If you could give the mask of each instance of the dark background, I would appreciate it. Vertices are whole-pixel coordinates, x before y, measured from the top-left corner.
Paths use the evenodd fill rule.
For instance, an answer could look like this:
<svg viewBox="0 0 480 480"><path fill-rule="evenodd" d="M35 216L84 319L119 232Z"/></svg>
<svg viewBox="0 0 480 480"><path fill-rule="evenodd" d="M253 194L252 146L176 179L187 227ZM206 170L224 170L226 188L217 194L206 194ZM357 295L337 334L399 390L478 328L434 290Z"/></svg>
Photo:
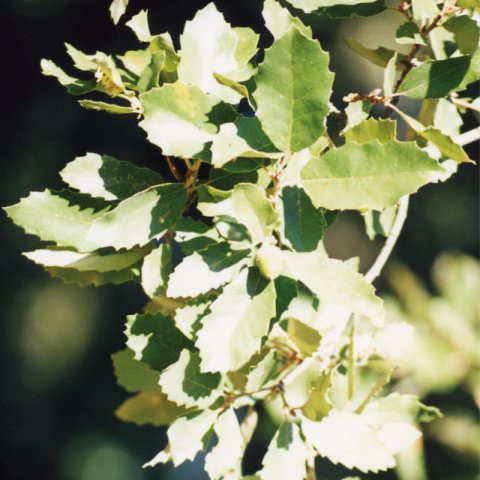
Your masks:
<svg viewBox="0 0 480 480"><path fill-rule="evenodd" d="M109 355L122 347L124 316L142 309L145 299L138 285L81 289L55 280L21 256L21 252L37 248L38 242L10 223L2 211L0 221L2 238L0 277L1 281L0 368L2 379L0 394L0 477L9 480L98 480L201 479L201 471L189 464L175 473L168 467L144 471L140 466L165 446L164 430L125 424L113 417L114 410L127 396L116 384ZM109 0L0 0L1 36L1 135L0 149L1 174L0 206L10 205L33 190L62 187L58 173L67 162L89 151L107 154L162 170L159 151L147 142L133 117L114 116L85 110L54 79L40 75L40 58L52 59L69 72L69 63L62 43L67 42L88 53L98 50L118 54L135 46L135 38L127 27L114 28L108 13ZM476 167L463 165L456 177L446 184L425 188L413 198L409 219L395 254L396 259L407 264L428 283L431 265L440 252L456 250L478 255L478 178ZM361 90L371 70L364 62L361 70L352 67L351 60L338 45L342 22L316 18L314 22L316 34L324 48L338 53L332 61L332 69L337 73L334 100L338 107L345 93ZM153 33L169 30L176 38L189 18L208 1L185 0L172 2L154 0L133 2L127 13L136 13L140 7L151 9L150 21ZM336 254L352 256L361 253L366 266L378 245L368 246L359 234L361 223L357 217L345 215L337 228ZM260 2L256 0L224 0L214 2L233 25L248 25L264 33ZM458 469L459 478L470 478L453 459L444 458L434 445L430 447L429 468L440 479L442 470ZM264 419L257 441L248 453L249 471L259 466L262 449L272 436L272 425ZM339 478L343 470L324 466L325 478ZM468 115L466 129L473 126L474 118ZM478 155L474 145L468 150L472 157ZM349 237L342 244L341 233ZM380 281L382 291L388 287ZM381 478L394 478L392 473Z"/></svg>

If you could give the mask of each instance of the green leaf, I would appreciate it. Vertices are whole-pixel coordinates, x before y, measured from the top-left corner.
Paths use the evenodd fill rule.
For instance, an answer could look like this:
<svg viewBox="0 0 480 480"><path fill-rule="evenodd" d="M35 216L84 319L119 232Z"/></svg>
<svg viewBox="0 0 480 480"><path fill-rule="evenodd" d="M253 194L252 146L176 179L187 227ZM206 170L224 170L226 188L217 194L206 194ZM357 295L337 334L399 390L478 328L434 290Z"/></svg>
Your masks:
<svg viewBox="0 0 480 480"><path fill-rule="evenodd" d="M192 348L192 344L190 340L183 335L176 327L172 318L158 313L148 313L128 316L126 328L127 345L135 354L135 359L144 362L154 370L161 371L178 360L181 352L186 348Z"/></svg>
<svg viewBox="0 0 480 480"><path fill-rule="evenodd" d="M349 129L343 132L347 142L355 142L359 144L363 144L372 142L376 140L383 144L390 140L395 139L396 131L396 122L388 119L384 120L377 120L373 118L367 119Z"/></svg>
<svg viewBox="0 0 480 480"><path fill-rule="evenodd" d="M313 445L320 455L326 457L335 464L340 463L350 469L356 468L363 472L376 472L386 470L395 466L394 455L412 445L420 437L421 433L408 423L398 422L389 422L377 428L371 426L365 416L344 411L335 411L319 422L313 422L307 419L302 420L302 430L308 442Z"/></svg>
<svg viewBox="0 0 480 480"><path fill-rule="evenodd" d="M200 358L198 353L183 349L178 360L163 371L158 382L162 390L167 396L169 400L179 405L183 405L188 408L193 407L200 409L204 409L212 405L222 394L222 376L217 373L202 373L200 370Z"/></svg>
<svg viewBox="0 0 480 480"><path fill-rule="evenodd" d="M93 222L88 234L88 239L103 247L112 247L116 249L131 248L137 245L143 246L152 240L161 238L169 229L173 227L182 214L187 200L186 190L184 184L164 184L141 192L120 202L118 206Z"/></svg>
<svg viewBox="0 0 480 480"><path fill-rule="evenodd" d="M466 15L461 15L459 16L452 16L442 25L445 29L454 34L456 42L461 53L466 54L472 54L479 48L480 30L476 21Z"/></svg>
<svg viewBox="0 0 480 480"><path fill-rule="evenodd" d="M245 183L239 183L234 188L232 192L226 193L215 189L209 188L200 195L198 207L205 216L225 218L230 219L246 227L250 235L253 244L257 244L270 234L272 228L277 221L277 215L270 201L268 200L264 189L256 185ZM216 203L207 200L207 195L216 195Z"/></svg>
<svg viewBox="0 0 480 480"><path fill-rule="evenodd" d="M282 7L276 0L264 0L263 16L267 28L272 34L275 39L278 39L285 35L291 27L295 27L308 38L312 38L312 32L311 28L304 25L301 20L291 15L287 9Z"/></svg>
<svg viewBox="0 0 480 480"><path fill-rule="evenodd" d="M142 392L128 399L119 406L115 412L116 416L123 421L134 423L139 426L147 425L160 426L170 425L181 415L185 413L185 409L168 400L164 394L160 393L150 393Z"/></svg>
<svg viewBox="0 0 480 480"><path fill-rule="evenodd" d="M210 479L215 480L226 479L243 478L241 474L241 468L242 460L247 443L244 438L234 410L231 408L220 415L214 427L218 442L207 456L205 460L205 469L208 474Z"/></svg>
<svg viewBox="0 0 480 480"><path fill-rule="evenodd" d="M120 19L124 14L128 5L129 0L113 0L111 4L109 9L112 20L113 20L114 24L118 23Z"/></svg>
<svg viewBox="0 0 480 480"><path fill-rule="evenodd" d="M149 28L148 21L148 13L146 10L142 10L130 19L126 24L135 34L140 42L150 42L153 38Z"/></svg>
<svg viewBox="0 0 480 480"><path fill-rule="evenodd" d="M89 253L80 253L68 250L59 250L43 249L31 252L23 253L26 257L38 264L48 268L52 267L76 270L80 272L96 272L103 273L120 271L137 264L145 255L145 252L137 251L113 253L114 254L101 254L97 252Z"/></svg>
<svg viewBox="0 0 480 480"><path fill-rule="evenodd" d="M187 257L176 267L170 278L167 291L167 295L171 297L194 297L220 287L236 276L245 263L245 259L251 250L232 250L227 242L222 242L209 245Z"/></svg>
<svg viewBox="0 0 480 480"><path fill-rule="evenodd" d="M214 73L220 74L235 81L244 81L251 77L254 71L248 62L257 52L258 35L248 28L232 28L224 19L222 14L218 12L214 4L211 3L204 8L198 11L192 21L187 22L181 38L180 63L178 69L179 79L186 83L200 87L204 92L214 95L229 103L239 103L241 96L233 90L218 83L213 76Z"/></svg>
<svg viewBox="0 0 480 480"><path fill-rule="evenodd" d="M380 235L384 237L388 237L396 217L397 206L390 206L381 211L371 210L361 213L364 219L367 235L370 240L374 240L377 235Z"/></svg>
<svg viewBox="0 0 480 480"><path fill-rule="evenodd" d="M453 137L459 135L461 128L463 125L463 120L456 106L451 102L445 99L438 99L433 119L433 126L446 135Z"/></svg>
<svg viewBox="0 0 480 480"><path fill-rule="evenodd" d="M387 67L388 63L395 54L395 51L383 47L379 47L376 49L370 49L366 47L352 37L345 37L344 40L348 47L356 53L361 56L365 58L374 64L383 68ZM401 62L405 56L402 55L398 55L397 65L397 69L401 68Z"/></svg>
<svg viewBox="0 0 480 480"><path fill-rule="evenodd" d="M42 74L46 76L52 76L56 78L61 85L65 86L70 94L77 95L81 95L95 90L96 86L95 81L86 81L74 78L68 75L53 62L42 58L41 63Z"/></svg>
<svg viewBox="0 0 480 480"><path fill-rule="evenodd" d="M138 392L159 393L161 390L158 384L159 373L153 370L146 364L135 359L133 350L126 349L116 353L111 356L113 363L115 375L117 379L117 383L128 391L134 393Z"/></svg>
<svg viewBox="0 0 480 480"><path fill-rule="evenodd" d="M435 0L412 0L411 4L413 13L413 18L417 20L421 20L434 19L438 13L437 5Z"/></svg>
<svg viewBox="0 0 480 480"><path fill-rule="evenodd" d="M281 478L292 480L304 480L306 476L306 463L308 456L307 448L300 434L300 429L296 424L289 422L284 422L280 427L271 442L262 463L263 467L259 474L261 480L277 480Z"/></svg>
<svg viewBox="0 0 480 480"><path fill-rule="evenodd" d="M88 197L66 191L58 192L46 190L42 192L33 192L27 197L21 200L18 204L5 208L6 213L13 222L24 229L26 233L36 235L43 241L54 241L58 246L67 247L72 247L80 251L90 251L98 248L98 244L94 241L87 238L89 230L94 220L102 216L109 207L107 203L94 201Z"/></svg>
<svg viewBox="0 0 480 480"><path fill-rule="evenodd" d="M411 21L407 21L398 28L396 32L396 41L401 44L411 44L426 45L420 32L420 29L416 23Z"/></svg>
<svg viewBox="0 0 480 480"><path fill-rule="evenodd" d="M421 65L412 69L406 76L400 87L398 92L414 99L441 98L453 91L461 90L477 79L480 73L480 69L479 65L480 55L473 56L464 56L454 57L443 60L430 60L425 62Z"/></svg>
<svg viewBox="0 0 480 480"><path fill-rule="evenodd" d="M285 35L275 41L265 53L265 58L254 78L257 87L253 95L258 107L257 115L265 132L277 148L285 152L295 152L311 145L321 136L325 128L325 119L329 109L328 105L333 81L333 74L328 70L329 55L323 51L318 43L306 37L296 28L291 28Z"/></svg>
<svg viewBox="0 0 480 480"><path fill-rule="evenodd" d="M195 339L197 330L199 329L201 325L200 321L207 313L213 299L209 297L201 297L189 302L175 311L175 323L178 329L186 336L191 339Z"/></svg>
<svg viewBox="0 0 480 480"><path fill-rule="evenodd" d="M327 225L323 212L315 208L310 199L303 189L296 186L282 188L281 195L283 210L283 224L285 238L289 241L294 250L303 252L315 250L320 240Z"/></svg>
<svg viewBox="0 0 480 480"><path fill-rule="evenodd" d="M172 460L175 468L187 460L193 461L198 452L206 449L209 440L211 436L211 430L219 415L219 411L204 410L206 411L191 413L177 419L169 428L167 432L169 443L169 447L160 453L143 467L152 467L160 463L165 463Z"/></svg>
<svg viewBox="0 0 480 480"><path fill-rule="evenodd" d="M302 408L302 412L305 417L313 421L319 421L329 414L333 407L327 395L331 384L331 372L329 373L324 373L313 383L310 395L307 401Z"/></svg>
<svg viewBox="0 0 480 480"><path fill-rule="evenodd" d="M404 121L419 135L436 146L442 155L459 163L466 162L471 162L466 152L447 135L446 135L436 128L430 127L426 127L419 122L417 120L398 110L397 112Z"/></svg>
<svg viewBox="0 0 480 480"><path fill-rule="evenodd" d="M340 19L355 17L369 17L381 13L386 10L385 0L375 0L369 3L363 3L355 5L345 5L339 4L331 7L320 9L318 13L326 14L329 18Z"/></svg>
<svg viewBox="0 0 480 480"><path fill-rule="evenodd" d="M170 245L166 244L161 244L159 247L151 251L144 259L141 271L141 284L146 294L151 298L166 293L167 284L170 273L172 269L172 254Z"/></svg>
<svg viewBox="0 0 480 480"><path fill-rule="evenodd" d="M434 180L434 174L443 170L438 164L412 142L399 142L390 139L382 145L377 141L362 145L351 143L329 151L319 159L312 159L301 172L303 187L316 207L322 207L332 210L372 208L379 209L396 204L403 195L414 193L422 186Z"/></svg>
<svg viewBox="0 0 480 480"><path fill-rule="evenodd" d="M83 286L88 286L92 285L96 287L102 286L108 284L114 284L116 285L128 282L134 280L138 277L138 270L137 265L133 265L123 270L102 272L93 270L91 271L80 271L72 268L54 267L45 267L43 268L53 277L62 279L65 283L74 283Z"/></svg>
<svg viewBox="0 0 480 480"><path fill-rule="evenodd" d="M288 0L294 7L302 10L307 13L310 13L319 9L327 7L332 7L338 5L346 5L350 6L359 4L368 3L374 2L376 0Z"/></svg>
<svg viewBox="0 0 480 480"><path fill-rule="evenodd" d="M204 144L213 140L213 136L217 131L217 127L209 116L219 101L216 97L208 95L195 85L188 85L179 81L172 84L166 84L159 88L155 88L141 95L140 99L144 110L144 119L139 125L145 130L150 141L161 148L164 155L170 155L190 158L202 151Z"/></svg>
<svg viewBox="0 0 480 480"><path fill-rule="evenodd" d="M321 339L321 335L314 329L302 322L294 318L290 318L287 323L287 333L289 338L298 349L300 353L303 357L311 356L319 347Z"/></svg>
<svg viewBox="0 0 480 480"><path fill-rule="evenodd" d="M130 162L120 161L110 156L88 153L84 156L77 158L68 164L60 173L63 180L71 187L84 193L110 200L123 200L154 185L160 184L164 181L160 174L147 168L138 167Z"/></svg>
<svg viewBox="0 0 480 480"><path fill-rule="evenodd" d="M270 320L275 316L275 290L273 284L262 277L257 269L253 268L248 270L243 270L223 291L210 307L210 313L203 318L202 327L198 333L198 339L196 343L202 359L202 370L214 372L226 372L237 369L246 363L253 355L260 350L262 339L268 333ZM217 341L221 337L221 342Z"/></svg>
<svg viewBox="0 0 480 480"><path fill-rule="evenodd" d="M375 325L382 325L385 315L382 300L375 295L374 288L349 264L336 259L328 258L326 254L319 251L309 253L284 252L285 275L300 281L318 297L321 303L337 305L352 312L369 317Z"/></svg>
<svg viewBox="0 0 480 480"><path fill-rule="evenodd" d="M237 126L233 123L226 123L221 126L217 135L213 138L213 142L211 147L212 155L212 165L218 168L223 167L226 163L239 157L246 157L254 159L265 158L271 158L273 154L256 150L243 138L239 134ZM273 156L279 157L280 153ZM257 160L257 169L259 164Z"/></svg>
<svg viewBox="0 0 480 480"><path fill-rule="evenodd" d="M128 114L137 113L135 109L130 106L126 106L98 101L86 100L80 100L79 103L82 107L93 110L100 111L104 111L108 113L115 114Z"/></svg>
<svg viewBox="0 0 480 480"><path fill-rule="evenodd" d="M245 386L245 391L250 392L256 392L267 386L274 385L278 376L280 365L281 367L281 362L275 350L270 350L265 357L258 362L255 366L251 368L247 376L247 380Z"/></svg>

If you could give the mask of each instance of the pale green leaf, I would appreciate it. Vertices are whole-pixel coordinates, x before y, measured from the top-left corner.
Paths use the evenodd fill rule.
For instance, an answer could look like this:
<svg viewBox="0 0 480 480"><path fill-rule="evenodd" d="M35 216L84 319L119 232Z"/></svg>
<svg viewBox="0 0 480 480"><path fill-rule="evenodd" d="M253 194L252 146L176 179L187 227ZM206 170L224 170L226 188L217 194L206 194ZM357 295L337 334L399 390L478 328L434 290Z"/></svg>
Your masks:
<svg viewBox="0 0 480 480"><path fill-rule="evenodd" d="M123 421L134 423L139 426L147 425L160 426L164 426L172 424L179 416L185 413L185 409L168 400L164 394L160 393L152 393L142 392L126 400L119 406L115 412L116 416Z"/></svg>
<svg viewBox="0 0 480 480"><path fill-rule="evenodd" d="M291 408L300 409L308 402L314 384L318 379L322 372L322 364L318 357L308 357L287 375L283 380L284 392L284 396L288 404Z"/></svg>
<svg viewBox="0 0 480 480"><path fill-rule="evenodd" d="M446 135L453 137L459 135L461 128L463 125L463 120L456 106L451 102L446 99L438 99L433 118L433 126Z"/></svg>
<svg viewBox="0 0 480 480"><path fill-rule="evenodd" d="M21 200L18 204L5 208L6 213L13 222L24 229L26 233L35 235L44 241L54 241L58 246L67 247L72 247L79 251L87 252L98 248L98 244L94 241L87 238L89 230L94 220L102 217L109 207L107 203L94 201L88 197L66 191L58 192L46 190L42 192L33 192L27 197Z"/></svg>
<svg viewBox="0 0 480 480"><path fill-rule="evenodd" d="M324 7L332 7L338 5L345 5L350 6L359 4L370 3L374 2L376 0L288 0L294 7L302 10L307 13L309 13Z"/></svg>
<svg viewBox="0 0 480 480"><path fill-rule="evenodd" d="M308 442L313 445L320 455L326 457L335 464L340 463L350 469L356 468L364 472L376 472L386 470L395 466L395 460L392 454L381 441L376 438L376 431L367 424L363 417L354 413L344 412L334 412L319 422L313 422L307 419L302 421L302 430Z"/></svg>
<svg viewBox="0 0 480 480"><path fill-rule="evenodd" d="M352 37L345 37L344 40L348 47L356 53L361 56L365 58L374 64L383 68L387 67L388 63L395 54L395 51L388 49L384 47L379 47L376 49L371 49L363 45ZM398 55L397 64L397 69L401 68L401 60L405 57L402 55Z"/></svg>
<svg viewBox="0 0 480 480"><path fill-rule="evenodd" d="M420 29L416 23L411 21L407 21L398 28L396 32L396 41L401 44L411 44L426 45L424 40L420 32Z"/></svg>
<svg viewBox="0 0 480 480"><path fill-rule="evenodd" d="M88 239L102 247L112 247L116 249L131 248L137 245L143 246L152 240L162 237L169 229L173 227L182 214L187 200L186 190L184 184L164 184L141 192L120 202L118 206L93 222L88 233Z"/></svg>
<svg viewBox="0 0 480 480"><path fill-rule="evenodd" d="M169 446L144 466L152 467L160 463L166 463L171 459L176 467L188 460L193 461L198 452L206 449L209 440L211 436L211 430L217 419L219 411L206 410L202 412L195 412L179 418L169 427L167 434L169 442Z"/></svg>
<svg viewBox="0 0 480 480"><path fill-rule="evenodd" d="M205 462L205 469L211 479L213 480L241 478L241 468L242 460L246 444L234 410L231 408L220 415L214 427L218 442L206 457Z"/></svg>
<svg viewBox="0 0 480 480"><path fill-rule="evenodd" d="M210 188L200 197L198 208L204 215L212 217L224 217L245 226L249 233L253 244L257 244L270 234L272 228L277 221L277 215L266 195L265 190L256 185L245 183L238 183L231 193L222 192L218 190ZM207 195L213 195L217 198L215 203L208 199Z"/></svg>
<svg viewBox="0 0 480 480"><path fill-rule="evenodd" d="M99 101L87 100L80 100L79 103L82 107L93 110L98 111L102 111L113 114L128 114L137 113L135 109L130 106L126 106Z"/></svg>
<svg viewBox="0 0 480 480"><path fill-rule="evenodd" d="M380 398L368 404L364 410L363 414L368 420L370 424L379 427L389 422L402 422L417 423L421 422L428 423L443 416L437 407L429 407L420 402L416 396L412 395L400 394L396 392L390 394L386 397Z"/></svg>
<svg viewBox="0 0 480 480"><path fill-rule="evenodd" d="M388 119L384 120L383 119L377 120L373 118L367 119L349 129L343 132L347 142L355 142L359 144L363 144L372 142L376 140L383 144L390 140L395 139L396 131L396 122Z"/></svg>
<svg viewBox="0 0 480 480"><path fill-rule="evenodd" d="M246 81L254 72L248 62L257 52L258 35L248 28L232 28L224 19L222 14L218 12L214 4L212 3L197 12L193 20L187 22L180 40L181 46L178 73L180 81L200 87L204 92L214 95L229 103L238 103L241 98L239 94L233 90L218 83L212 75L216 73L236 81Z"/></svg>
<svg viewBox="0 0 480 480"><path fill-rule="evenodd" d="M208 95L196 86L183 83L179 81L172 84L166 84L159 88L154 88L140 96L144 111L144 120L139 124L147 133L149 140L161 148L164 155L170 155L190 158L202 151L204 144L212 140L218 129L209 117L212 111L219 101L216 97Z"/></svg>
<svg viewBox="0 0 480 480"><path fill-rule="evenodd" d="M456 42L461 53L466 54L472 54L479 48L480 30L476 21L466 15L462 15L460 16L453 16L443 23L443 27L454 34Z"/></svg>
<svg viewBox="0 0 480 480"><path fill-rule="evenodd" d="M116 24L118 23L120 19L124 14L128 5L129 0L113 0L109 8L111 17L115 25Z"/></svg>
<svg viewBox="0 0 480 480"><path fill-rule="evenodd" d="M126 329L127 345L135 354L135 359L143 362L155 370L160 371L177 361L183 349L192 347L191 341L182 334L176 327L172 318L158 313L148 313L127 316Z"/></svg>
<svg viewBox="0 0 480 480"><path fill-rule="evenodd" d="M177 266L171 275L168 285L167 295L171 297L194 297L220 287L236 276L245 263L244 261L250 252L249 250L232 250L227 242L211 244L187 257Z"/></svg>
<svg viewBox="0 0 480 480"><path fill-rule="evenodd" d="M253 98L252 100L248 90L246 86L239 82L233 80L221 74L213 72L213 76L219 84L229 88L236 92L242 98L248 99L249 103L253 104Z"/></svg>
<svg viewBox="0 0 480 480"><path fill-rule="evenodd" d="M110 200L122 200L155 185L163 183L163 179L160 174L147 168L138 167L130 162L120 161L106 155L100 155L88 152L85 156L77 158L68 164L60 173L63 180L71 187L84 193Z"/></svg>
<svg viewBox="0 0 480 480"><path fill-rule="evenodd" d="M165 393L170 401L188 408L194 407L198 409L204 409L212 405L222 394L222 376L217 373L202 373L200 370L200 358L197 352L192 353L188 350L183 350L180 355L179 359L164 370L160 376L159 383L163 393Z"/></svg>
<svg viewBox="0 0 480 480"><path fill-rule="evenodd" d="M413 14L414 19L421 20L434 19L438 13L437 5L435 0L412 0L411 2Z"/></svg>
<svg viewBox="0 0 480 480"><path fill-rule="evenodd" d="M258 107L257 115L265 132L276 147L285 152L295 152L311 145L320 137L325 128L325 119L329 109L328 105L334 76L328 69L329 55L323 51L318 43L304 36L297 28L293 27L265 51L265 58L254 78L257 87L253 95Z"/></svg>
<svg viewBox="0 0 480 480"><path fill-rule="evenodd" d="M172 254L170 245L166 244L161 244L159 247L151 251L144 259L141 271L141 283L144 290L147 295L152 298L159 295L166 293L167 283L172 267Z"/></svg>
<svg viewBox="0 0 480 480"><path fill-rule="evenodd" d="M396 204L403 195L414 193L422 186L434 180L436 172L444 171L439 164L421 150L412 142L400 142L389 140L382 145L377 141L362 145L351 143L329 151L319 159L312 159L302 170L302 185L316 207L323 207L330 210L357 209L369 208L379 209Z"/></svg>
<svg viewBox="0 0 480 480"><path fill-rule="evenodd" d="M58 80L60 84L66 87L68 92L74 95L81 95L95 90L97 84L93 81L86 81L74 78L68 75L53 62L50 60L42 59L41 64L42 74L46 76L53 76Z"/></svg>
<svg viewBox="0 0 480 480"><path fill-rule="evenodd" d="M419 135L436 146L442 155L447 158L460 163L465 162L471 162L471 161L461 146L455 143L452 138L435 128L430 127L426 127L417 120L398 110L397 112L404 121Z"/></svg>
<svg viewBox="0 0 480 480"><path fill-rule="evenodd" d="M150 42L152 39L152 35L149 28L148 21L148 13L146 10L142 10L130 19L126 24L135 34L141 42Z"/></svg>
<svg viewBox="0 0 480 480"><path fill-rule="evenodd" d="M299 427L295 424L290 422L284 422L276 433L269 446L262 463L263 467L259 474L261 480L277 480L283 478L291 480L304 480L306 476L306 463L308 456L307 448L301 436Z"/></svg>
<svg viewBox="0 0 480 480"><path fill-rule="evenodd" d="M136 264L145 256L145 252L138 251L122 252L107 254L102 254L97 252L89 253L82 253L66 250L43 249L30 252L24 253L25 256L36 263L47 268L54 267L76 270L82 272L92 272L94 271L102 273L113 272L123 270Z"/></svg>
<svg viewBox="0 0 480 480"><path fill-rule="evenodd" d="M350 310L351 312L366 316L376 325L382 325L385 314L382 300L375 295L374 288L349 264L336 259L328 258L326 254L320 251L309 253L284 252L285 269L284 274L301 282L319 297L320 303L337 305Z"/></svg>
<svg viewBox="0 0 480 480"><path fill-rule="evenodd" d="M226 372L237 369L246 363L254 354L260 350L262 339L268 333L270 320L275 316L275 290L273 284L262 277L256 268L248 270L243 270L223 291L210 307L210 313L203 318L202 327L198 333L198 339L196 343L202 359L202 370L216 372ZM217 341L221 337L221 342Z"/></svg>
<svg viewBox="0 0 480 480"><path fill-rule="evenodd" d="M135 359L133 351L126 349L116 353L111 356L113 363L117 383L128 391L134 393L138 392L159 393L161 390L158 384L159 373L153 370L146 364Z"/></svg>
<svg viewBox="0 0 480 480"><path fill-rule="evenodd" d="M271 32L275 39L281 38L291 27L295 27L307 37L312 38L312 33L311 28L304 25L301 20L291 15L289 11L278 3L277 0L264 0L263 16L267 29Z"/></svg>
<svg viewBox="0 0 480 480"><path fill-rule="evenodd" d="M396 66L398 53L395 52L394 56L389 60L385 69L384 74L383 88L385 96L391 96L394 92L396 81Z"/></svg>
<svg viewBox="0 0 480 480"><path fill-rule="evenodd" d="M98 63L95 59L95 55L88 55L76 48L72 45L68 43L65 43L67 53L70 57L74 63L75 67L80 70L90 72L95 72L98 67Z"/></svg>
<svg viewBox="0 0 480 480"><path fill-rule="evenodd" d="M145 69L150 63L152 58L152 54L147 50L137 50L133 51L128 51L123 55L116 56L121 60L125 68L139 77Z"/></svg>
<svg viewBox="0 0 480 480"><path fill-rule="evenodd" d="M325 229L327 226L323 211L315 208L308 196L302 188L295 186L283 188L281 192L282 205L283 209L283 227L285 237L296 251L311 251L316 249Z"/></svg>
<svg viewBox="0 0 480 480"><path fill-rule="evenodd" d="M449 92L460 90L464 88L469 84L477 80L480 74L480 54L472 56L467 55L449 58L444 60L430 60L425 62L421 65L412 69L406 76L399 89L399 93L415 99L440 98L445 97Z"/></svg>

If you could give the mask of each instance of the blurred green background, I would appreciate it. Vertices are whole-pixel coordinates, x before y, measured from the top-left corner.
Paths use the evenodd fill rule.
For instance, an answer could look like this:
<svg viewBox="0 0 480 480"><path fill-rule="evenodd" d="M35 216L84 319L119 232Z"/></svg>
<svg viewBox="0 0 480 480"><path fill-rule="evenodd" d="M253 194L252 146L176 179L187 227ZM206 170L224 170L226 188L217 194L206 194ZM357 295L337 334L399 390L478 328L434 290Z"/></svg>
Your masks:
<svg viewBox="0 0 480 480"><path fill-rule="evenodd" d="M127 396L115 383L109 356L122 347L124 315L140 310L146 301L138 285L81 289L54 279L20 255L39 244L11 224L2 212L1 284L0 367L2 378L0 394L0 478L11 480L185 480L205 478L200 458L175 472L168 467L142 471L141 465L165 446L165 430L120 423L112 413ZM399 372L398 388L419 393L427 403L442 407L447 417L433 425L425 434L426 467L429 479L478 479L479 434L478 429L478 329L479 268L476 259L479 238L478 175L475 166L463 166L450 182L425 188L413 198L409 218L386 276L377 285L387 298L392 318L411 322L420 334L407 367ZM0 9L2 44L2 140L0 144L3 186L0 190L0 205L10 205L33 189L62 188L58 172L70 160L91 151L110 155L162 170L158 149L145 141L143 132L136 127L136 119L83 110L53 79L40 76L39 59L49 58L68 70L70 66L62 45L65 41L89 53L99 50L119 54L135 45L133 34L125 27L115 29L108 16L109 0L1 0ZM351 54L343 44L342 36L354 36L372 47L393 43L393 33L400 19L388 13L371 19L334 21L319 17L309 17L324 48L332 52L332 68L336 73L334 103L341 108L343 96L352 91L369 91L381 84L382 70ZM340 257L359 255L366 269L381 244L367 242L360 217L344 213L326 239L331 253ZM204 0L134 1L128 11L132 13L150 6L152 31L180 33L184 22L208 2ZM215 2L233 25L248 25L264 33L260 0L220 0ZM259 467L264 448L273 434L271 422L265 417L247 457L247 472ZM319 478L332 480L346 476L346 470L323 463L319 467ZM405 471L401 480L422 480L427 477L420 471ZM465 129L475 127L475 118L467 114ZM362 478L396 478L394 472ZM467 148L472 158L478 157L478 145ZM420 106L413 103L402 105L414 112ZM406 469L419 464L410 459L405 459Z"/></svg>

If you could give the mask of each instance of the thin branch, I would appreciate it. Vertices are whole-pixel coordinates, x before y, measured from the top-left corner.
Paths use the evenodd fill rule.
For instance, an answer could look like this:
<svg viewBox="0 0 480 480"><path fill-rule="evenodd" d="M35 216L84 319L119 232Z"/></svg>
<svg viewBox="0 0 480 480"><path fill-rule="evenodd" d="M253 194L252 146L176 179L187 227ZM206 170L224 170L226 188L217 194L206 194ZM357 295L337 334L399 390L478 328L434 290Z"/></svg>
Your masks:
<svg viewBox="0 0 480 480"><path fill-rule="evenodd" d="M171 157L167 156L165 156L165 158L169 167L170 171L174 177L178 182L183 183L184 181L182 178L182 177L175 165Z"/></svg>
<svg viewBox="0 0 480 480"><path fill-rule="evenodd" d="M361 414L365 408L369 403L383 388L390 380L392 374L395 369L395 367L387 372L381 377L375 383L370 390L365 398L353 413Z"/></svg>
<svg viewBox="0 0 480 480"><path fill-rule="evenodd" d="M463 146L476 142L480 140L480 127L477 127L455 137L454 140L458 145Z"/></svg>
<svg viewBox="0 0 480 480"><path fill-rule="evenodd" d="M371 283L378 277L391 254L395 246L407 217L409 202L409 196L407 195L402 197L399 203L395 220L390 233L380 253L369 270L365 275L366 280Z"/></svg>

